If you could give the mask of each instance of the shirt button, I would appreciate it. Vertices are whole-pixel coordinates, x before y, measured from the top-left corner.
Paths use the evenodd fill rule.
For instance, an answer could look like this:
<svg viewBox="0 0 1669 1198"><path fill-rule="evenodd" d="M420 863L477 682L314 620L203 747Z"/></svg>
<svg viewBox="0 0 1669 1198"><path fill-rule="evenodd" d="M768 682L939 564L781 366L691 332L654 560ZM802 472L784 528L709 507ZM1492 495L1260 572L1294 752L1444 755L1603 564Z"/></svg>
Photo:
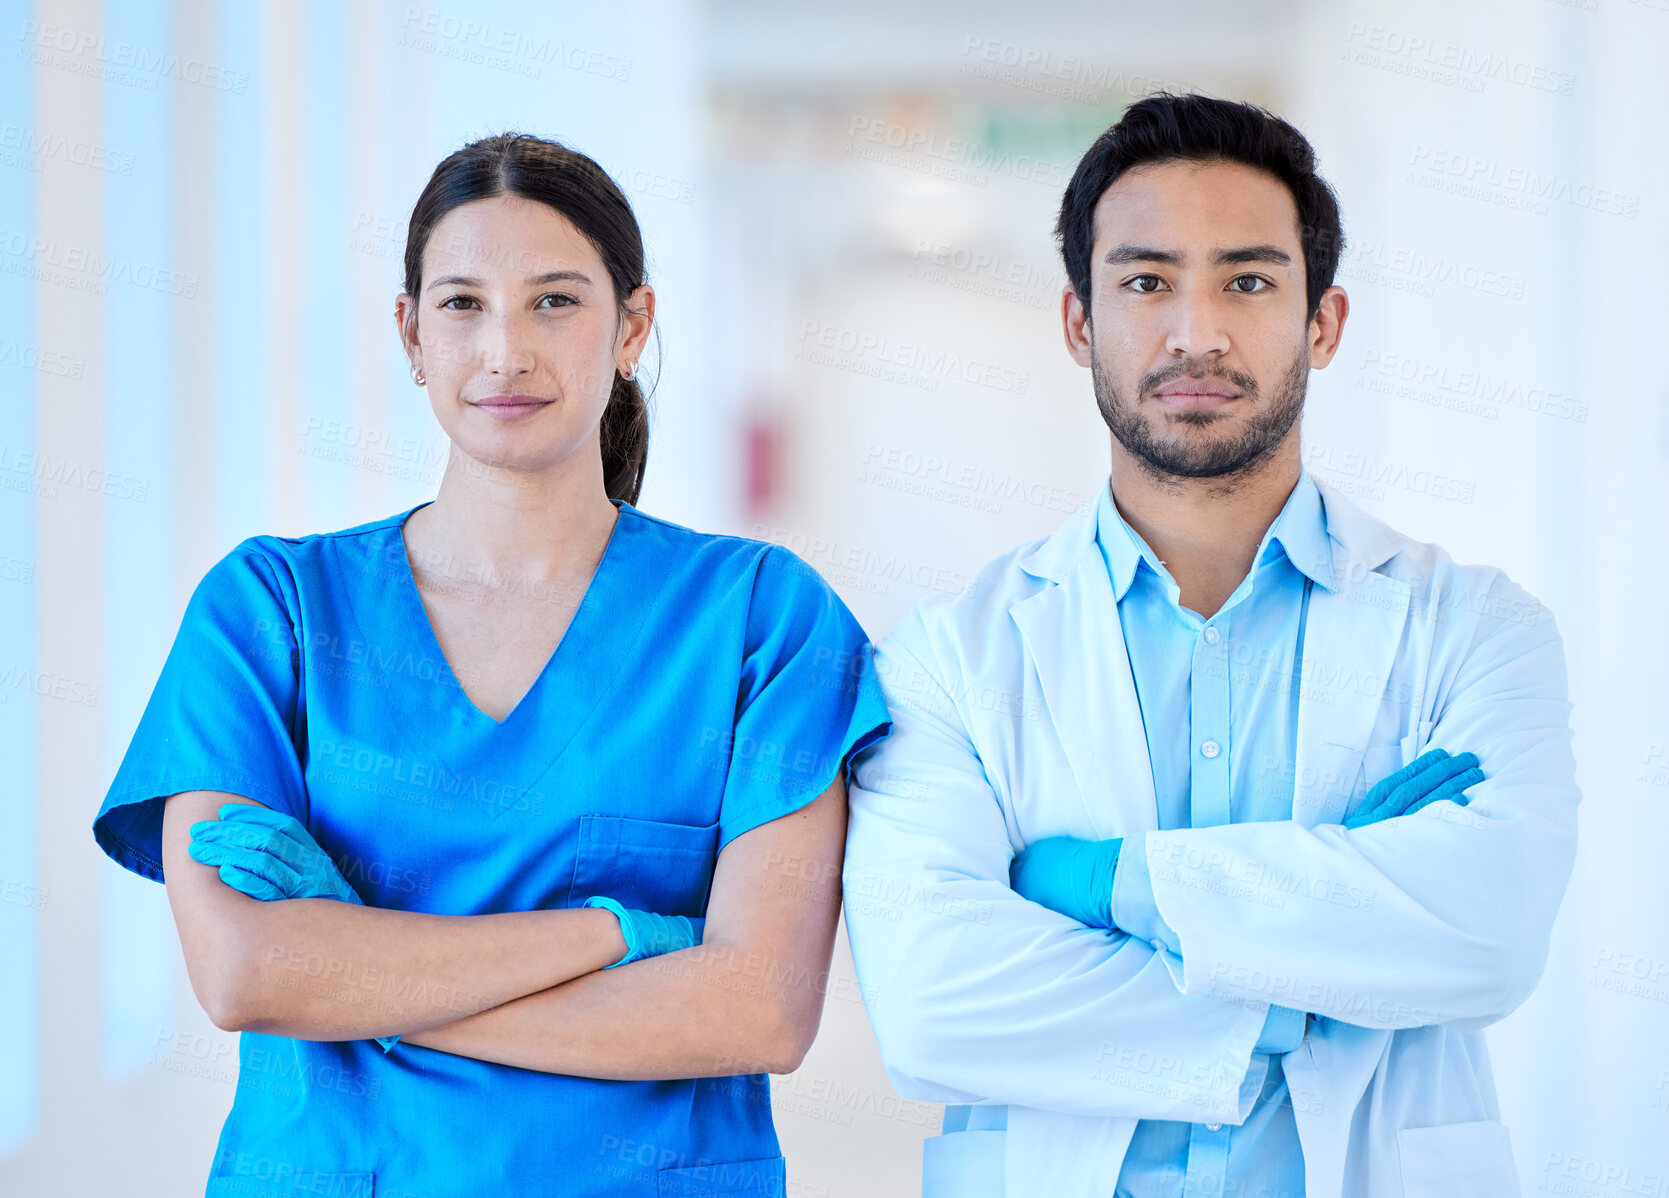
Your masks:
<svg viewBox="0 0 1669 1198"><path fill-rule="evenodd" d="M1221 637L1216 627L1212 626L1207 626L1204 631L1204 638L1208 644L1216 645Z"/></svg>
<svg viewBox="0 0 1669 1198"><path fill-rule="evenodd" d="M1207 740L1200 745L1200 750L1203 756L1209 759L1213 759L1220 754L1220 745L1214 740Z"/></svg>
<svg viewBox="0 0 1669 1198"><path fill-rule="evenodd" d="M1157 951L1163 952L1166 951L1166 946L1161 939L1155 938L1150 941L1151 946Z"/></svg>
<svg viewBox="0 0 1669 1198"><path fill-rule="evenodd" d="M1206 1126L1208 1131L1212 1132L1216 1132L1220 1130L1222 1125L1219 1123L1208 1123Z"/></svg>

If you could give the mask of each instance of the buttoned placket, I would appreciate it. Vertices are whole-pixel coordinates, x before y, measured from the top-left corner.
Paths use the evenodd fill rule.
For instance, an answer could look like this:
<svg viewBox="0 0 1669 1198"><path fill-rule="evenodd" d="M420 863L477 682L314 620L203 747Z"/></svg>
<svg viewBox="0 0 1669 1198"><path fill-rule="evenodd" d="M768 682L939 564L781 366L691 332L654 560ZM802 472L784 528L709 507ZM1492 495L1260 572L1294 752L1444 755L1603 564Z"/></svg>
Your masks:
<svg viewBox="0 0 1669 1198"><path fill-rule="evenodd" d="M1190 735L1193 747L1189 764L1189 803L1191 827L1204 827L1230 823L1230 698L1231 608L1250 595L1252 578L1248 577L1210 619L1179 606L1182 615L1194 625L1195 637L1189 680ZM1190 1130L1183 1198L1220 1198L1227 1177L1230 1129L1219 1123L1194 1123ZM1172 594L1172 602L1179 601L1179 592Z"/></svg>
<svg viewBox="0 0 1669 1198"><path fill-rule="evenodd" d="M1168 599L1174 616L1192 631L1194 639L1188 674L1188 822L1196 828L1232 823L1237 811L1244 817L1246 807L1231 802L1233 744L1231 733L1235 616L1244 625L1257 574L1287 549L1285 542L1275 549L1273 524L1259 547L1252 569L1221 607L1208 618L1181 605L1179 584L1132 530L1129 535L1139 554L1134 571L1139 574L1145 564ZM1220 1122L1190 1123L1182 1198L1223 1198L1228 1179L1231 1137L1237 1128ZM1270 1097L1283 1083L1278 1059L1254 1053L1241 1086L1240 1104L1243 1110ZM1288 727L1295 734L1301 686L1301 671L1312 579L1305 574L1299 604L1294 657L1290 674ZM1163 951L1167 946L1154 939L1154 949Z"/></svg>
<svg viewBox="0 0 1669 1198"><path fill-rule="evenodd" d="M1230 753L1233 609L1250 600L1261 558L1248 576L1218 611L1208 619L1179 606L1181 613L1197 625L1189 679L1190 732L1195 748L1190 758L1189 783L1190 819L1193 828L1232 823ZM1232 1127L1216 1122L1191 1124L1182 1198L1222 1198L1227 1178ZM1268 1059L1254 1056L1246 1082L1261 1090L1270 1066ZM1303 607L1307 615L1309 588L1306 584ZM1301 614L1299 648L1301 654L1303 618ZM1298 663L1294 662L1294 684L1296 688ZM1173 603L1179 601L1179 589L1172 594Z"/></svg>

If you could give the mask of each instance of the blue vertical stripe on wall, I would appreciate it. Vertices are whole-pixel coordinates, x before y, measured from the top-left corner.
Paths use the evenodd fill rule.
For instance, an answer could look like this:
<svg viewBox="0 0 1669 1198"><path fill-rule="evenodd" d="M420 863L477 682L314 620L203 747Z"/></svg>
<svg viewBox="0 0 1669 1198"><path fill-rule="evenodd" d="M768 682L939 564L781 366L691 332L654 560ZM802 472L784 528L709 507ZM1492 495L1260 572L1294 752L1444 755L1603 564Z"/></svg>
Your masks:
<svg viewBox="0 0 1669 1198"><path fill-rule="evenodd" d="M297 431L297 446L346 451L342 460L308 457L303 469L305 530L324 531L360 522L348 516L353 470L376 468L381 459L360 457L366 444L380 444L382 440L327 432L346 423L350 410L347 388L352 384L354 365L348 339L357 323L349 309L354 297L349 245L353 216L352 177L349 156L356 131L350 118L349 44L353 31L351 7L332 0L309 0L306 9L307 36L302 44L305 109L302 115L306 201L301 223L305 260L300 320L306 347L301 408L304 428Z"/></svg>
<svg viewBox="0 0 1669 1198"><path fill-rule="evenodd" d="M35 283L27 274L34 223L36 174L23 164L31 157L25 149L0 167L0 313L0 583L0 660L16 676L32 677L35 669L36 618L36 514L27 457L35 448L36 373L47 350L68 370L86 347L38 345L34 303ZM38 781L35 756L36 734L31 688L13 686L0 693L0 760L7 764L0 789L0 898L0 955L9 979L0 989L0 1157L32 1135L36 1127L38 1084L39 935L35 903L40 897L36 865ZM38 133L33 101L35 70L27 54L29 42L19 37L16 57L0 72L0 112L8 122ZM29 0L0 0L0 28L18 30L33 16Z"/></svg>
<svg viewBox="0 0 1669 1198"><path fill-rule="evenodd" d="M104 778L113 777L162 665L176 625L172 592L175 574L174 501L173 415L175 314L182 306L207 301L194 297L199 287L180 271L172 235L173 190L176 178L171 131L176 89L204 86L157 72L155 91L110 78L103 85L102 137L130 171L106 171L88 181L105 189L104 244L111 260L132 262L131 280L158 280L153 286L114 280L104 300L103 390L104 468L125 481L106 499L103 573L105 653L101 692L104 721ZM106 1074L121 1078L141 1069L152 1053L159 1029L173 1023L172 979L178 944L164 888L113 866L101 871L101 1058ZM170 52L172 37L169 0L136 0L104 7L105 33L112 42Z"/></svg>
<svg viewBox="0 0 1669 1198"><path fill-rule="evenodd" d="M216 92L212 180L215 213L213 293L217 319L214 341L214 386L220 549L227 550L251 534L276 531L266 525L271 484L264 415L271 401L265 316L271 303L304 303L304 296L270 297L264 266L264 248L271 216L270 180L262 150L267 141L262 108L267 92L262 45L262 4L223 0L217 11L216 63L248 77L243 91Z"/></svg>

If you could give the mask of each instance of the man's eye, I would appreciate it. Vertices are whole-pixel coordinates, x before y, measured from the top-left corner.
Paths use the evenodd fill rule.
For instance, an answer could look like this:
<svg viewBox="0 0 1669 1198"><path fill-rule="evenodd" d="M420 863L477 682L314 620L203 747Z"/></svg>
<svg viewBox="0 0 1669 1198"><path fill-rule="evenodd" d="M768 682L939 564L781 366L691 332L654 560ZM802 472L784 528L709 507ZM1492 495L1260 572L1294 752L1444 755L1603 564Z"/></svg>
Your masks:
<svg viewBox="0 0 1669 1198"><path fill-rule="evenodd" d="M1243 275L1231 280L1231 287L1244 294L1254 294L1269 287L1269 282L1260 276L1252 275ZM1256 287L1241 286L1247 283L1252 283L1260 285Z"/></svg>
<svg viewBox="0 0 1669 1198"><path fill-rule="evenodd" d="M1129 280L1129 284L1136 284L1135 289L1138 293L1150 294L1162 287L1162 280L1156 275L1149 274L1136 276ZM1152 282L1156 285L1152 287L1142 286L1144 279Z"/></svg>

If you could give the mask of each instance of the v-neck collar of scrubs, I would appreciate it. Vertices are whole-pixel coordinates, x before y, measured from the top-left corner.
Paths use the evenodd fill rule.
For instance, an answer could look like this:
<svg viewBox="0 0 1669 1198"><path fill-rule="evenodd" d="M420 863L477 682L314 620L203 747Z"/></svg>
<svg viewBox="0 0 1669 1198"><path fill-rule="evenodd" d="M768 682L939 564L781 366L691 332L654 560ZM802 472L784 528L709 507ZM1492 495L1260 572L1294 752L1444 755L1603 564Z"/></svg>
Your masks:
<svg viewBox="0 0 1669 1198"><path fill-rule="evenodd" d="M540 727L564 728L570 736L607 689L601 676L581 669L586 666L604 669L611 681L617 668L609 663L625 659L610 653L598 656L604 645L618 647L623 639L634 643L644 624L643 597L654 592L651 587L633 587L634 574L650 567L626 544L637 531L637 509L622 501L616 501L617 517L598 564L560 640L529 687L502 720L492 718L471 699L459 681L454 689L471 718L494 728L506 728L528 708L543 708L548 714L563 717L565 722ZM433 500L413 506L391 523L391 534L397 543L404 572L397 585L412 621L427 639L426 651L434 653L436 661L445 661L454 679L458 676L444 653L422 600L403 535L404 525L413 513ZM544 694L549 676L563 672L589 675L582 684L580 677L548 699ZM592 625L605 619L610 624L607 637Z"/></svg>

